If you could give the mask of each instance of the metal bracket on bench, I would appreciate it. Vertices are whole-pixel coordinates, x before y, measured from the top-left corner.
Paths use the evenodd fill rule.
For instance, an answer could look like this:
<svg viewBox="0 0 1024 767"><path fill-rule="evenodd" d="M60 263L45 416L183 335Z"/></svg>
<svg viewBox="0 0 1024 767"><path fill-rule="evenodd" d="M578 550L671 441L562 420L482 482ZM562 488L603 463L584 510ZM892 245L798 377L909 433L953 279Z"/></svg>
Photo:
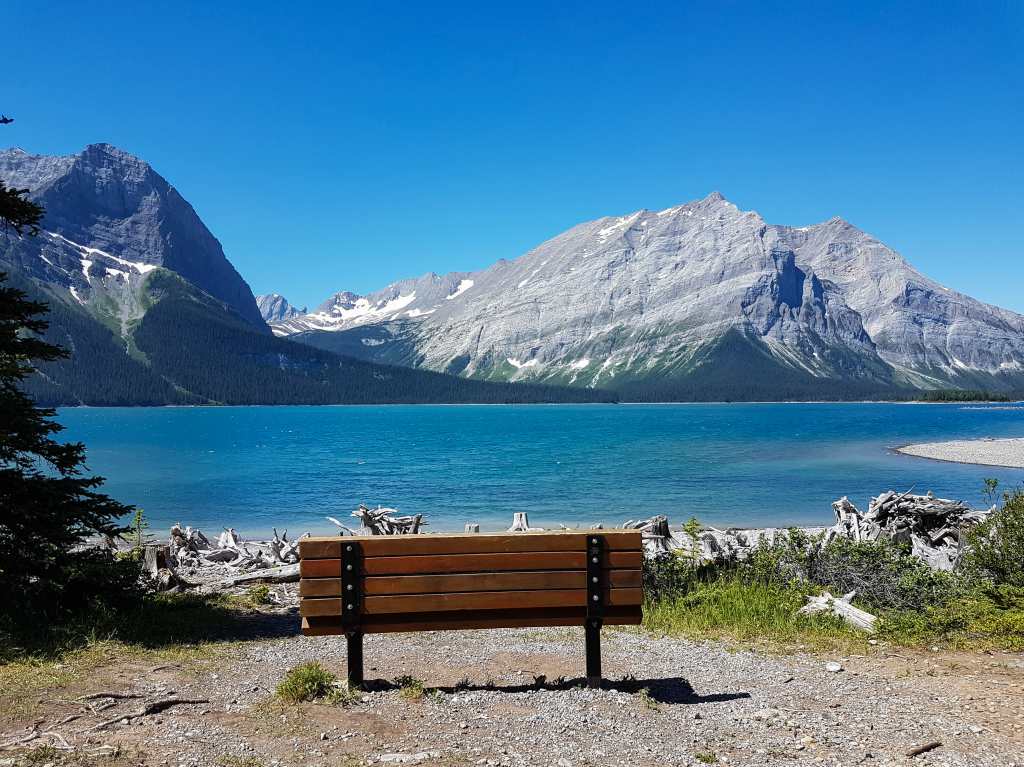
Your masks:
<svg viewBox="0 0 1024 767"><path fill-rule="evenodd" d="M360 688L363 683L363 634L361 628L362 595L361 591L362 577L362 547L357 541L342 541L341 552L341 579L342 583L341 618L346 635L347 643L348 683L351 688Z"/></svg>
<svg viewBox="0 0 1024 767"><path fill-rule="evenodd" d="M606 587L604 566L605 548L605 540L603 536L597 535L589 535L587 543L587 607L586 616L589 625L594 619L599 621L603 618L604 596Z"/></svg>
<svg viewBox="0 0 1024 767"><path fill-rule="evenodd" d="M604 536L598 535L589 535L587 541L587 599L585 623L585 642L587 683L589 687L600 687L601 676L600 630L603 620L606 585L606 573L604 563L606 547Z"/></svg>
<svg viewBox="0 0 1024 767"><path fill-rule="evenodd" d="M362 603L361 585L362 581L362 551L360 543L343 541L341 549L341 570L342 592L341 617L343 626L349 631L358 630L360 622Z"/></svg>

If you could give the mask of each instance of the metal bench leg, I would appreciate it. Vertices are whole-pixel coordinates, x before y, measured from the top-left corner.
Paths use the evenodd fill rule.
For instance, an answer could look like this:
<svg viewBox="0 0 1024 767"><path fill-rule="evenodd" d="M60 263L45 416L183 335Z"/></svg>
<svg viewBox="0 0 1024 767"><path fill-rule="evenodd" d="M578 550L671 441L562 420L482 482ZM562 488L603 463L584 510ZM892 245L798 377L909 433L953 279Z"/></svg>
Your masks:
<svg viewBox="0 0 1024 767"><path fill-rule="evenodd" d="M599 688L602 682L600 637L601 621L590 619L585 623L585 644L587 685L591 688Z"/></svg>
<svg viewBox="0 0 1024 767"><path fill-rule="evenodd" d="M348 683L351 688L357 688L362 686L364 680L363 675L363 633L358 631L354 631L346 633L347 645Z"/></svg>

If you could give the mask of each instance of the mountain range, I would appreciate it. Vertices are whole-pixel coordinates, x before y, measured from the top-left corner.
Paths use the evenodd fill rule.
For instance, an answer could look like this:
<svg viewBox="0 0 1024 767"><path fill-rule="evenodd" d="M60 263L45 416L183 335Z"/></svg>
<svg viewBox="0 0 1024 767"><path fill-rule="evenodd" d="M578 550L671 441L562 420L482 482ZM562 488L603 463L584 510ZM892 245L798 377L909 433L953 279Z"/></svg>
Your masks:
<svg viewBox="0 0 1024 767"><path fill-rule="evenodd" d="M926 278L886 245L840 218L802 227L774 225L714 193L704 199L656 211L643 210L579 224L512 261L503 260L480 272L459 272L399 281L366 296L339 291L311 312L270 319L274 334L363 359L447 372L483 380L530 381L616 391L625 399L769 399L885 396L918 389L971 388L1005 391L1024 389L1024 316L977 301Z"/></svg>
<svg viewBox="0 0 1024 767"><path fill-rule="evenodd" d="M754 211L742 211L719 194L658 211L643 210L579 224L512 261L502 260L483 270L404 279L368 295L338 291L310 312L275 294L256 297L188 202L146 162L108 144L96 144L68 157L33 155L18 149L0 151L0 180L25 189L47 209L42 231L37 237L0 237L0 267L16 285L50 304L50 337L73 352L70 360L42 365L28 388L47 404L264 403L776 399L906 397L922 389L962 388L1024 391L1024 317L955 292L924 276L886 245L840 218L801 228L770 224Z"/></svg>
<svg viewBox="0 0 1024 767"><path fill-rule="evenodd" d="M477 402L584 401L613 399L609 393L467 380L443 374L377 364L317 349L272 335L260 312L267 311L277 319L288 317L288 310L272 301L258 304L248 285L225 257L222 247L184 198L147 163L108 144L95 144L74 155L56 157L30 154L19 149L0 151L0 179L13 188L25 188L46 209L41 231L37 236L0 235L0 268L11 284L49 305L47 338L70 351L69 359L40 364L25 388L41 403L51 405L262 404L307 404L403 402Z"/></svg>

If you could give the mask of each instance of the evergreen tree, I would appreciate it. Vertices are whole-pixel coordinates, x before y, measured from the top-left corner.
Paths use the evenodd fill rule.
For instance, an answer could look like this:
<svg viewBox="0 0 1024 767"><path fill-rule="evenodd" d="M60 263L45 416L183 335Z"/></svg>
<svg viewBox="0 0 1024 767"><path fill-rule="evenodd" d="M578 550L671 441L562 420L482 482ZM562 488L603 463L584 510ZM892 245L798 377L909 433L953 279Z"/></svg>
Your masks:
<svg viewBox="0 0 1024 767"><path fill-rule="evenodd" d="M24 628L42 629L83 607L123 595L134 580L128 570L117 567L109 550L82 546L90 537L118 535L123 531L115 520L132 509L97 491L103 478L85 475L85 447L80 443L62 443L53 438L63 427L53 420L55 410L37 407L21 389L21 382L34 371L33 361L52 361L66 356L66 351L39 338L48 325L40 317L47 305L27 299L25 292L6 285L6 275L0 272L0 631L17 633ZM2 222L25 225L25 218Z"/></svg>
<svg viewBox="0 0 1024 767"><path fill-rule="evenodd" d="M97 491L103 478L85 475L85 446L80 443L62 443L53 438L64 428L54 421L55 410L38 407L21 389L26 378L35 371L34 363L51 362L69 356L61 347L46 342L41 336L49 324L39 316L46 312L46 304L30 300L25 292L6 284L6 274L0 271L0 634L46 634L63 618L102 602L110 602L131 592L137 580L137 570L117 566L109 549L83 545L90 537L118 535L123 532L116 519L133 510ZM0 181L0 231L3 237L37 236L45 209L27 197L29 190L9 188Z"/></svg>

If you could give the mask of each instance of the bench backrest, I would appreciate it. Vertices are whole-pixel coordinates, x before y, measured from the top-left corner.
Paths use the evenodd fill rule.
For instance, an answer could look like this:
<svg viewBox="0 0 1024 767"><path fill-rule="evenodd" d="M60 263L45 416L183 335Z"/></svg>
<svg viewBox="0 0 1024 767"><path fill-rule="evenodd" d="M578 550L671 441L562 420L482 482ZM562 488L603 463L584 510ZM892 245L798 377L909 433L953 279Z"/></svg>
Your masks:
<svg viewBox="0 0 1024 767"><path fill-rule="evenodd" d="M588 617L606 624L635 624L641 621L643 551L640 531L595 530L504 534L444 534L306 538L300 542L300 610L303 632L309 635L539 626L582 625Z"/></svg>

